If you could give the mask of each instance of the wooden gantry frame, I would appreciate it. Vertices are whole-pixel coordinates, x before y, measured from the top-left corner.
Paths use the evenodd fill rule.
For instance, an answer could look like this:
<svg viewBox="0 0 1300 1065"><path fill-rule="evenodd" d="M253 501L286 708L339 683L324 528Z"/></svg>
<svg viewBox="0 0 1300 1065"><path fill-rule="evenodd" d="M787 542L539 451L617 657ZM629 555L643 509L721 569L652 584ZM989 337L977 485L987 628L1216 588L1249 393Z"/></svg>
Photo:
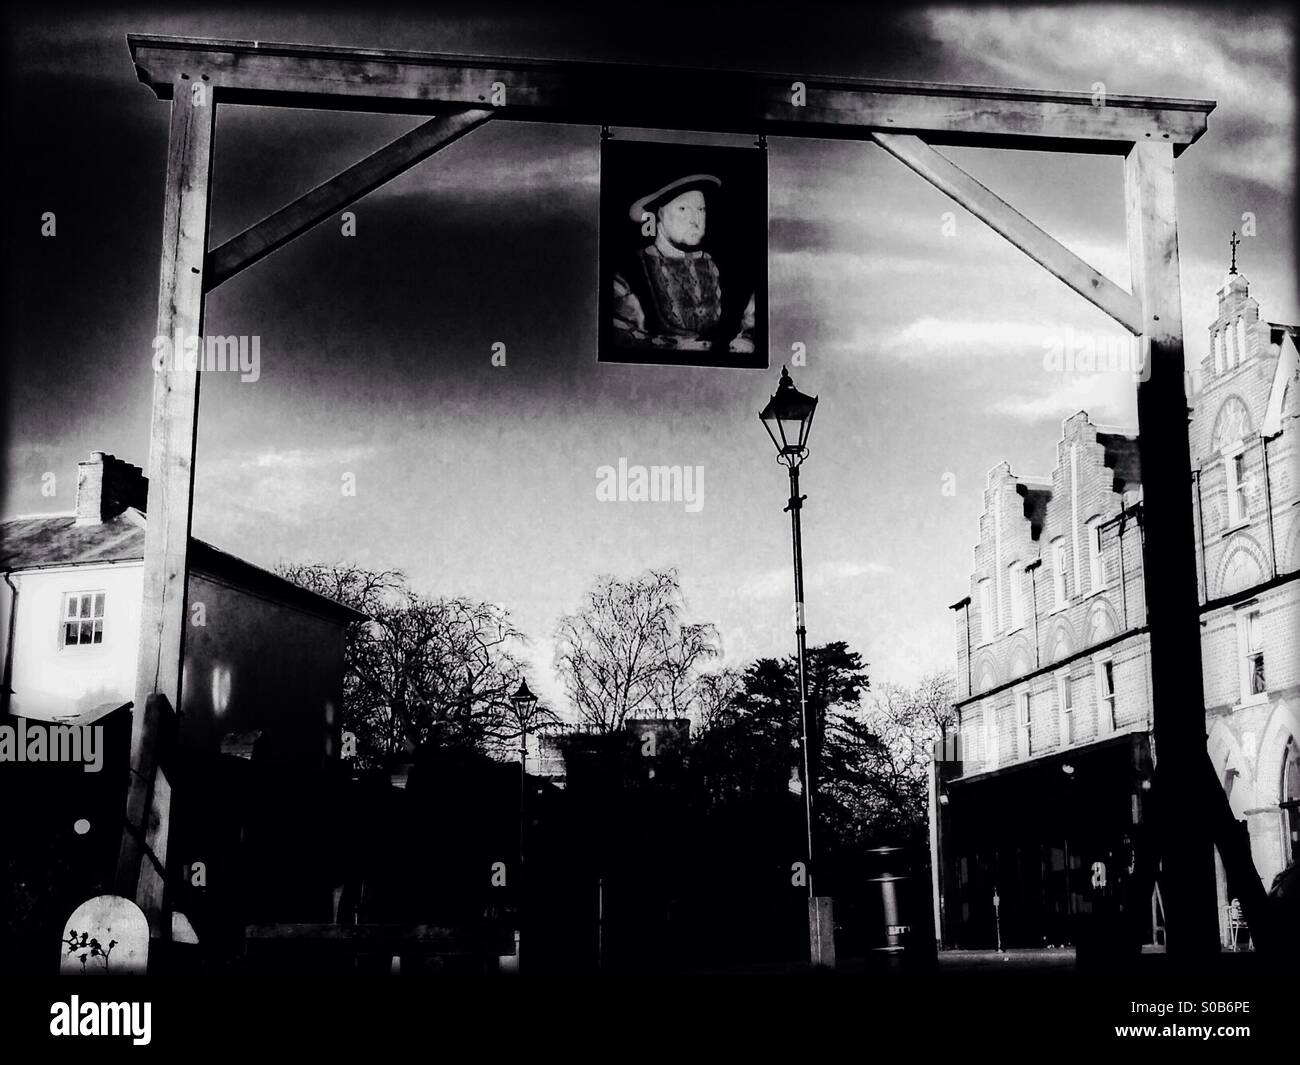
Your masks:
<svg viewBox="0 0 1300 1065"><path fill-rule="evenodd" d="M1191 958L1219 950L1212 842L1218 842L1234 881L1253 879L1258 895L1239 884L1248 917L1264 894L1218 787L1207 771L1175 202L1175 159L1205 132L1213 101L1045 91L568 61L546 61L132 34L126 39L140 80L171 105L157 336L202 336L205 293L488 120L514 120L873 141L982 220L1144 343L1151 373L1137 387L1147 549L1143 567L1149 620L1162 886L1169 952ZM170 933L164 889L169 787L153 787L161 709L179 707L200 372L164 368L154 374L143 606L127 818L118 870L118 890L143 906L156 939ZM227 103L436 116L213 250L207 246L215 112ZM1121 156L1133 292L1105 277L936 150L951 145Z"/></svg>

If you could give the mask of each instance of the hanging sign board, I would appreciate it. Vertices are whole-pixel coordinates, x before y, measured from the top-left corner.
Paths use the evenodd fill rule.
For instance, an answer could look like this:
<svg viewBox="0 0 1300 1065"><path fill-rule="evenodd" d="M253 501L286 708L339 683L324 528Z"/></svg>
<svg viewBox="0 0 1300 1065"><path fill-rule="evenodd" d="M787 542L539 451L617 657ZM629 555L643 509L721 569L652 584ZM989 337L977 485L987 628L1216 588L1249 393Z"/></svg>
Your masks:
<svg viewBox="0 0 1300 1065"><path fill-rule="evenodd" d="M599 360L609 362L766 369L768 365L767 318L767 151L759 149L625 141L612 137L601 142L600 301Z"/></svg>

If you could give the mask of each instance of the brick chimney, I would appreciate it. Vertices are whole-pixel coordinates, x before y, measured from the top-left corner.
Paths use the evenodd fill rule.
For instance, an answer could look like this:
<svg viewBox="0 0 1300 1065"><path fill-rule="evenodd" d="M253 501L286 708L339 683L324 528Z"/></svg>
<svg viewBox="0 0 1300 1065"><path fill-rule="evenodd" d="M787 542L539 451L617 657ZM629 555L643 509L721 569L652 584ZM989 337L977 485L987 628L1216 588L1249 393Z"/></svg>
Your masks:
<svg viewBox="0 0 1300 1065"><path fill-rule="evenodd" d="M148 482L141 469L102 451L94 451L89 460L78 463L76 507L76 525L95 524L112 519L129 507L135 507L143 511L146 506Z"/></svg>

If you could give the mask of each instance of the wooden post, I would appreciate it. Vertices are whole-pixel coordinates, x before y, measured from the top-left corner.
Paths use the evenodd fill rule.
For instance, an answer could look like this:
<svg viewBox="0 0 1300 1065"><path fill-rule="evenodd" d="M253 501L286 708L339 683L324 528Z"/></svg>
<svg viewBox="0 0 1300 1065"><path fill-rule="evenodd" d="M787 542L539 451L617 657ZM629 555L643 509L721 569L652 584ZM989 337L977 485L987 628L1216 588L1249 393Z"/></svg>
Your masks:
<svg viewBox="0 0 1300 1065"><path fill-rule="evenodd" d="M197 337L197 357L201 365L204 297L203 273L207 236L215 104L212 89L197 69L176 84L173 94L165 196L157 326L157 337L166 341L153 354L171 356L154 370L142 608L126 819L117 868L117 892L135 900L147 917L153 939L166 939L170 932L156 858L165 861L170 789L153 787L164 707L180 712L187 576L199 383L198 365L177 369L175 343ZM161 841L161 852L146 858L146 837ZM151 356L141 352L142 365Z"/></svg>
<svg viewBox="0 0 1300 1065"><path fill-rule="evenodd" d="M1144 538L1144 587L1148 615L1161 870L1160 879L1169 954L1188 959L1218 953L1215 876L1203 785L1206 742L1192 502L1192 484L1182 331L1173 149L1169 143L1141 142L1134 144L1125 159L1126 223L1133 289L1141 304L1149 372L1138 386L1139 443L1147 534Z"/></svg>

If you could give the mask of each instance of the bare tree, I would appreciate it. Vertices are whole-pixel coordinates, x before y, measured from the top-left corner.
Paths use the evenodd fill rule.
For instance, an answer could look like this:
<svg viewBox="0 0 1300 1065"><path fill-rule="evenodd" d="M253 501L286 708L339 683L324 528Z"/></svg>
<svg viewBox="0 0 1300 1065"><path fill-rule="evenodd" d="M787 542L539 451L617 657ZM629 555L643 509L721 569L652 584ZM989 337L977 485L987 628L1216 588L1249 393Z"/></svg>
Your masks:
<svg viewBox="0 0 1300 1065"><path fill-rule="evenodd" d="M946 672L924 676L914 689L888 683L878 687L863 714L863 720L879 738L888 752L889 764L895 767L898 774L913 779L926 780L934 743L955 720L951 678Z"/></svg>
<svg viewBox="0 0 1300 1065"><path fill-rule="evenodd" d="M732 667L725 667L716 671L701 674L696 682L694 694L694 711L695 723L701 732L706 731L723 719L744 690L744 673Z"/></svg>
<svg viewBox="0 0 1300 1065"><path fill-rule="evenodd" d="M383 765L394 756L427 746L489 748L509 732L510 696L521 674L515 650L524 640L503 607L470 599L422 596L409 588L399 570L370 571L351 564L330 565L312 564L279 566L280 575L365 612L368 620L348 626L343 725L356 736L361 765Z"/></svg>
<svg viewBox="0 0 1300 1065"><path fill-rule="evenodd" d="M499 732L510 709L509 696L521 670L511 648L523 641L523 635L511 625L507 611L495 605L462 598L430 598L408 591L402 602L382 609L374 617L375 636L355 662L364 689L372 695L371 705L386 711L388 736L409 748L462 746L483 747Z"/></svg>
<svg viewBox="0 0 1300 1065"><path fill-rule="evenodd" d="M950 676L941 672L924 677L914 689L887 682L873 689L865 706L833 717L829 739L829 768L825 789L828 798L840 808L843 834L868 838L883 832L918 838L924 832L927 804L928 770L934 743L954 719Z"/></svg>
<svg viewBox="0 0 1300 1065"><path fill-rule="evenodd" d="M683 624L684 602L676 570L651 570L626 581L603 575L596 580L579 612L560 619L556 632L556 665L580 722L599 733L619 731L628 719L640 716L688 716L700 696L700 665L718 655L716 628L709 624Z"/></svg>
<svg viewBox="0 0 1300 1065"><path fill-rule="evenodd" d="M510 698L508 704L489 742L489 748L496 757L503 759L513 758L517 753L521 742L531 735L537 737L556 731L563 727L564 722L552 709L539 701L530 708L518 705Z"/></svg>
<svg viewBox="0 0 1300 1065"><path fill-rule="evenodd" d="M370 616L399 597L406 586L406 578L402 572L394 569L375 571L365 569L352 563L323 564L319 563L280 563L274 571L282 577L300 586L342 603Z"/></svg>

